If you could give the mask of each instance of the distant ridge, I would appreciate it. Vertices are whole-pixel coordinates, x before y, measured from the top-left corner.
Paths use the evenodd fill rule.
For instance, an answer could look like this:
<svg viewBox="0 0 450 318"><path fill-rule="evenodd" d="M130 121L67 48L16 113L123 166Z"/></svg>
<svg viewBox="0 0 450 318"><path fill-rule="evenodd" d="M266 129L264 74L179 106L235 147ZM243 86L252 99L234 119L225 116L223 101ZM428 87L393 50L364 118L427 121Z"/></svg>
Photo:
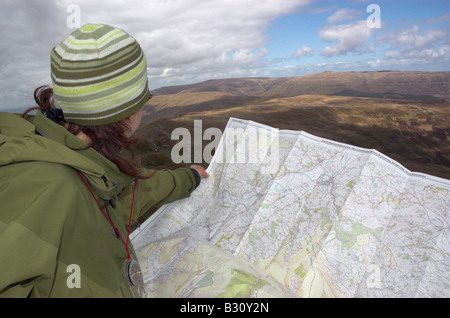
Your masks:
<svg viewBox="0 0 450 318"><path fill-rule="evenodd" d="M450 72L389 71L359 72L332 72L328 71L320 73L295 77L269 78L234 78L210 80L193 84L163 87L152 91L156 95L162 95L195 92L222 92L237 96L271 96L288 97L313 94L314 95L342 96L418 100L450 101Z"/></svg>

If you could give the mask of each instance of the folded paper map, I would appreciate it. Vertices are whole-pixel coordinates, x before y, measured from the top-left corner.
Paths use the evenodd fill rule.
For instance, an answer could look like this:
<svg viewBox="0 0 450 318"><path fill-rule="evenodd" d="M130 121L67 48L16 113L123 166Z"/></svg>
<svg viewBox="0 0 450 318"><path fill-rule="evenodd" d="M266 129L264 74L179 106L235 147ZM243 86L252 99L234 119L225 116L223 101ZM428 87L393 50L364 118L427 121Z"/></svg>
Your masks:
<svg viewBox="0 0 450 318"><path fill-rule="evenodd" d="M450 180L411 172L395 161L374 150L360 148L317 137L300 131L280 130L250 121L230 118L208 169L211 178L204 179L190 197L163 206L132 234L132 242L136 249L143 274L148 297L450 297Z"/></svg>

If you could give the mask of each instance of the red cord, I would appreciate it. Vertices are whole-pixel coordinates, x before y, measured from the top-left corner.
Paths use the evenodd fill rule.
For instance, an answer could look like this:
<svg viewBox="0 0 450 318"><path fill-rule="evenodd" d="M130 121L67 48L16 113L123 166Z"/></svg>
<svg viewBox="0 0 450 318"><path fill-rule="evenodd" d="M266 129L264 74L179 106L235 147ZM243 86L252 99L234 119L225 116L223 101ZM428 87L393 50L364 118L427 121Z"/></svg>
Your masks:
<svg viewBox="0 0 450 318"><path fill-rule="evenodd" d="M128 246L130 230L131 226L132 214L134 203L135 193L135 189L137 185L137 180L134 181L133 189L131 205L130 212L129 221L127 237L127 241L125 245L127 250L128 257L126 258L130 259L130 255L128 250Z"/></svg>
<svg viewBox="0 0 450 318"><path fill-rule="evenodd" d="M81 173L77 170L76 171L77 173L80 177L86 186L98 205L101 210L120 239L125 246L127 254L127 258L128 260L131 258L128 247L130 230L131 226L131 221L134 202L136 184L136 180L133 187L133 189L132 200L131 205L129 221L127 237L127 242L125 242L107 214L104 210L99 202L91 189L83 177Z"/></svg>

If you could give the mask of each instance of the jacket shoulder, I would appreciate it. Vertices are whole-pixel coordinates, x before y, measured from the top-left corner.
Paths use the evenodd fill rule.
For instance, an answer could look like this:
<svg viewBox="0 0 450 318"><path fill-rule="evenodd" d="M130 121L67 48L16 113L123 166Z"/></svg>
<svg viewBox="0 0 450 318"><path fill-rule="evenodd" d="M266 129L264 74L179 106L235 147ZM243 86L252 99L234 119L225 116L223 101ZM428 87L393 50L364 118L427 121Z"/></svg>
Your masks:
<svg viewBox="0 0 450 318"><path fill-rule="evenodd" d="M31 122L35 116L28 116L27 119L23 118L20 114L16 114L4 112L0 112L0 133L5 135L16 136L24 136L34 134L35 130L35 125Z"/></svg>
<svg viewBox="0 0 450 318"><path fill-rule="evenodd" d="M62 243L63 233L75 223L76 213L83 201L77 191L73 191L73 185L76 181L70 175L69 168L59 164L53 164L46 162L21 162L0 167L0 190L0 202L2 202L0 217L0 255L9 255L0 262L0 294L5 291L5 296L18 297L25 297L39 291L46 295L51 292L53 279L59 256L58 252Z"/></svg>
<svg viewBox="0 0 450 318"><path fill-rule="evenodd" d="M7 223L12 219L28 224L27 227L35 227L35 224L42 224L41 220L47 220L47 224L55 224L61 222L79 205L80 192L75 190L79 186L79 182L76 178L76 174L74 169L65 165L56 163L37 161L31 161L27 162L20 162L7 165L0 167L0 173L2 177L0 181L0 189L6 189L0 192L0 202L2 202L2 212L0 216L0 220Z"/></svg>

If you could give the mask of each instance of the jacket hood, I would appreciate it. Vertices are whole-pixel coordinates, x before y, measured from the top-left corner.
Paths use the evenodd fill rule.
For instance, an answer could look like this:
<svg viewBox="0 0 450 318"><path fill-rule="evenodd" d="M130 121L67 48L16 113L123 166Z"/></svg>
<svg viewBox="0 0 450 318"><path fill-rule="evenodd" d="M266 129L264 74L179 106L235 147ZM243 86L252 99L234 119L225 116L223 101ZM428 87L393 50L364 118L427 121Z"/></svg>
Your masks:
<svg viewBox="0 0 450 318"><path fill-rule="evenodd" d="M0 113L0 166L23 162L39 161L66 165L82 172L98 196L104 199L110 199L113 195L117 195L124 188L132 183L133 178L121 172L114 163L91 148L84 150L72 150L86 147L85 143L58 124L50 121L39 110L35 116L29 116L25 119L16 114L6 113Z"/></svg>

